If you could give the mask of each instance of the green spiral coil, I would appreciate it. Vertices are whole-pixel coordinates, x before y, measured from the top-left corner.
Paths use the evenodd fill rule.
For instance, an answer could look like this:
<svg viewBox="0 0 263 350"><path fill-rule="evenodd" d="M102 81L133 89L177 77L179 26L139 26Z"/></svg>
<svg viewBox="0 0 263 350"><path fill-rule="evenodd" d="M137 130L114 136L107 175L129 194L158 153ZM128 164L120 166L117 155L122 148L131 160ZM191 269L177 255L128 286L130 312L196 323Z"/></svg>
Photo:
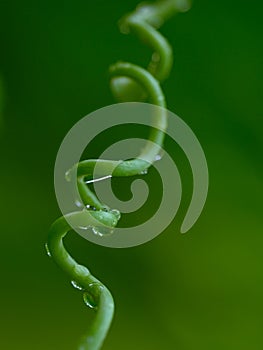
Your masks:
<svg viewBox="0 0 263 350"><path fill-rule="evenodd" d="M92 180L94 167L99 175L106 176L114 169L112 176L120 177L140 174L153 164L162 145L167 122L164 108L153 121L149 139L152 143L144 148L138 158L126 161L90 160L82 161L67 172L66 179L70 182L72 169L77 169L77 185L80 197L86 209L62 216L54 222L50 229L46 246L48 254L54 261L70 278L74 287L80 289L83 293L85 303L96 311L93 322L88 331L83 337L78 350L96 350L100 349L109 329L114 314L114 303L111 293L100 281L95 278L85 266L79 264L72 258L63 245L63 238L72 228L68 223L69 218L71 223L75 222L77 226L93 227L101 232L106 229L112 229L117 225L120 218L120 212L116 209L111 209L99 200L87 185L87 180ZM135 35L144 43L152 49L153 54L147 70L131 63L119 62L110 67L110 85L113 95L118 102L141 101L146 100L150 103L165 108L166 104L164 96L159 84L169 76L172 65L172 50L168 42L157 30L165 21L178 12L184 12L188 10L190 5L188 0L161 0L152 4L144 3L138 6L135 11L123 17L120 22L120 31L126 34L130 33Z"/></svg>

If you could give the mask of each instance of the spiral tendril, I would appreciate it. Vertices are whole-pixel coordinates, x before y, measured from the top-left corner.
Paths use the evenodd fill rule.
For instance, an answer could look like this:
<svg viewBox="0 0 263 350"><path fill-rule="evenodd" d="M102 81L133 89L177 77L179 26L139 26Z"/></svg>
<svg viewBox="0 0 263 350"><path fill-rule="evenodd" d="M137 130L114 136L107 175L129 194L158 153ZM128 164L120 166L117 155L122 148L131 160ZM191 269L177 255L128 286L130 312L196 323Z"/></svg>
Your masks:
<svg viewBox="0 0 263 350"><path fill-rule="evenodd" d="M112 176L117 177L133 176L145 172L154 162L157 158L162 145L167 124L165 109L166 105L165 99L159 83L169 76L172 65L172 51L168 42L157 30L165 21L178 12L184 12L190 7L189 0L160 0L155 3L139 5L135 11L123 17L119 23L121 32L126 34L130 33L136 35L139 39L153 50L153 54L147 70L131 63L118 62L110 67L110 85L113 95L118 102L141 101L147 100L148 102L163 108L154 117L149 137L151 143L146 145L138 157L131 160L120 161L98 160L94 159L82 161L75 165L66 174L66 180L71 182L73 170L77 171L77 186L80 197L84 205L84 209L62 216L54 222L50 229L46 246L48 254L54 261L69 277L74 287L82 291L85 304L94 309L96 313L93 322L88 331L83 337L78 350L97 350L101 348L110 326L114 311L114 304L112 296L108 289L98 280L94 277L86 267L77 263L66 250L63 243L63 238L72 229L71 224L75 227L92 228L99 233L106 229L112 230L117 224L120 218L120 212L116 209L110 209L107 205L103 204L89 188L88 184L93 181L93 172L96 165L96 174L101 178Z"/></svg>

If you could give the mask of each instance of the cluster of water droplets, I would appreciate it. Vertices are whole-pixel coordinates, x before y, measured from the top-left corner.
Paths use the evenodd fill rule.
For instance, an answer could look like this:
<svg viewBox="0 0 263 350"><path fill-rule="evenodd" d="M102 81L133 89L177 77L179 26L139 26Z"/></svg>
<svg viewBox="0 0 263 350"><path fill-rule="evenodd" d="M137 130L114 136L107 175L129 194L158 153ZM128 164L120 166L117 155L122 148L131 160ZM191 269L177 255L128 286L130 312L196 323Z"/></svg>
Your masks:
<svg viewBox="0 0 263 350"><path fill-rule="evenodd" d="M78 230L79 229L83 231L88 231L90 230L93 234L97 236L102 237L108 236L114 233L114 228L119 220L121 216L120 212L116 209L111 209L107 207L101 208L103 209L98 209L91 205L86 205L80 200L76 198L75 203L76 207L82 210L97 211L100 217L101 212L101 218L103 217L103 213L106 212L113 214L113 219L112 226L98 225L94 226L92 225L82 226L78 226ZM112 175L107 175L102 177L88 180L89 181L85 181L86 184L90 184L112 178ZM72 181L72 168L65 173L65 178L68 182ZM154 162L162 159L162 154L157 154L155 157ZM148 174L148 169L146 168L138 174L140 175L144 175ZM48 256L51 256L50 252L46 244L46 249ZM159 57L157 54L153 58L158 61Z"/></svg>
<svg viewBox="0 0 263 350"><path fill-rule="evenodd" d="M78 229L88 231L86 230L91 230L94 235L101 237L108 236L114 233L114 228L119 220L121 216L120 212L116 209L103 208L102 210L99 210L92 206L88 205L87 204L86 209L93 211L97 211L100 216L101 213L101 218L105 212L112 214L114 218L112 221L112 226L100 225L95 226L91 225L85 226L78 226Z"/></svg>
<svg viewBox="0 0 263 350"><path fill-rule="evenodd" d="M154 159L154 162L159 161L162 159L162 154L157 154ZM147 175L148 173L148 168L145 169L138 174L140 175Z"/></svg>
<svg viewBox="0 0 263 350"><path fill-rule="evenodd" d="M138 174L140 175L144 175L148 174L148 169L145 169Z"/></svg>
<svg viewBox="0 0 263 350"><path fill-rule="evenodd" d="M111 214L116 218L114 220L113 218L112 226L116 225L121 216L120 212L118 210L114 209L110 209L106 207L100 210L91 205L87 205L85 206L79 199L75 199L75 204L79 209L93 211L101 212L101 215L103 215L103 212L107 212ZM88 225L86 226L78 226L78 229L86 231L91 230L94 235L101 237L112 235L114 231L114 227L106 226L100 225L102 226L96 226ZM98 178L91 179L84 182L88 185L89 184L90 184L108 179L112 178L112 175L108 175ZM71 182L72 178L72 168L65 173L65 177L66 181Z"/></svg>
<svg viewBox="0 0 263 350"><path fill-rule="evenodd" d="M91 308L94 309L98 308L97 307L97 304L95 300L95 296L92 294L92 290L94 290L94 295L95 293L95 289L97 294L103 291L103 286L96 282L92 283L89 284L87 289L83 288L79 283L73 280L72 279L71 284L75 290L76 289L80 291L83 291L83 299L86 305Z"/></svg>

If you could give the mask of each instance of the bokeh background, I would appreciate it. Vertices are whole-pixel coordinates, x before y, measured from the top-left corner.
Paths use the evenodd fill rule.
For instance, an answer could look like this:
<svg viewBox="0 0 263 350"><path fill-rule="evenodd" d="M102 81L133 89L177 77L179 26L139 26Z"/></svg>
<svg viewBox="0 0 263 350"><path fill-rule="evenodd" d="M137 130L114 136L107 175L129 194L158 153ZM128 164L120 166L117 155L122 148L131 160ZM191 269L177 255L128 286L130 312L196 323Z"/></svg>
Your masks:
<svg viewBox="0 0 263 350"><path fill-rule="evenodd" d="M196 0L190 12L176 16L161 29L174 47L175 63L171 76L163 86L167 98L169 109L181 116L194 130L206 153L210 174L210 191L203 215L189 233L181 235L179 230L191 193L191 173L188 164L178 149L167 140L166 144L176 162L185 183L182 207L176 218L163 234L147 244L134 248L119 250L97 246L72 233L65 242L76 259L84 264L109 287L115 298L117 315L103 349L171 349L190 350L195 349L258 350L263 348L263 265L262 164L263 32L262 17L263 5L261 1ZM0 37L1 115L0 132L1 154L1 294L0 349L76 350L79 338L92 320L93 312L84 306L80 293L72 288L68 280L45 254L44 245L50 224L60 215L53 188L53 168L58 148L65 134L81 117L98 108L114 103L109 90L107 71L109 65L120 59L146 65L151 52L135 38L119 34L116 22L123 14L135 8L137 1L131 0L22 1L1 0L0 17ZM90 154L93 158L103 145L101 141ZM123 180L114 190L130 187Z"/></svg>

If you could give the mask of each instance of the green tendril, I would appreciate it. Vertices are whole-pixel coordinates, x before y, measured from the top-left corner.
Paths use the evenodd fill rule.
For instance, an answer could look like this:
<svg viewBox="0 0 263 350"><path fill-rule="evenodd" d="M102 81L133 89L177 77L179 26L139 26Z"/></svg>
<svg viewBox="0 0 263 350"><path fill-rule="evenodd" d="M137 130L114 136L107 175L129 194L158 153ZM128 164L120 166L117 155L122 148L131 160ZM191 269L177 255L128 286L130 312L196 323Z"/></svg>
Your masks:
<svg viewBox="0 0 263 350"><path fill-rule="evenodd" d="M77 263L68 253L63 244L63 239L68 232L72 229L67 222L67 217L61 217L53 223L50 230L47 244L47 248L53 259L56 263L70 278L74 286L83 291L84 301L86 305L95 309L96 314L92 324L89 328L88 332L82 339L79 350L96 350L100 348L107 333L111 323L114 311L114 304L112 296L108 289L98 280L94 277L86 267ZM76 212L67 215L81 225L85 225L88 218L87 217L85 212Z"/></svg>
<svg viewBox="0 0 263 350"><path fill-rule="evenodd" d="M99 230L104 227L112 229L117 225L121 215L118 210L110 208L101 202L89 188L87 182L92 181L95 167L97 175L102 177L110 174L114 177L134 176L143 172L153 164L162 146L165 131L167 126L166 108L166 102L159 83L169 76L172 65L172 51L168 42L157 30L165 21L178 12L183 12L189 9L189 0L160 0L153 4L147 4L139 5L135 11L125 16L120 22L120 32L133 34L154 51L147 70L130 63L118 62L110 67L110 87L115 98L118 102L141 101L145 100L154 105L161 107L159 112L153 118L149 139L141 153L135 159L123 161L96 160L94 159L81 161L66 173L66 180L71 181L73 170L77 171L77 188L85 209L65 215L54 222L50 229L46 247L48 253L54 261L70 278L74 286L83 292L84 302L96 312L93 322L90 326L88 332L83 337L78 350L96 350L100 349L109 329L114 314L114 303L110 292L101 282L94 277L86 267L79 264L72 258L63 245L63 238L74 227L92 227Z"/></svg>

